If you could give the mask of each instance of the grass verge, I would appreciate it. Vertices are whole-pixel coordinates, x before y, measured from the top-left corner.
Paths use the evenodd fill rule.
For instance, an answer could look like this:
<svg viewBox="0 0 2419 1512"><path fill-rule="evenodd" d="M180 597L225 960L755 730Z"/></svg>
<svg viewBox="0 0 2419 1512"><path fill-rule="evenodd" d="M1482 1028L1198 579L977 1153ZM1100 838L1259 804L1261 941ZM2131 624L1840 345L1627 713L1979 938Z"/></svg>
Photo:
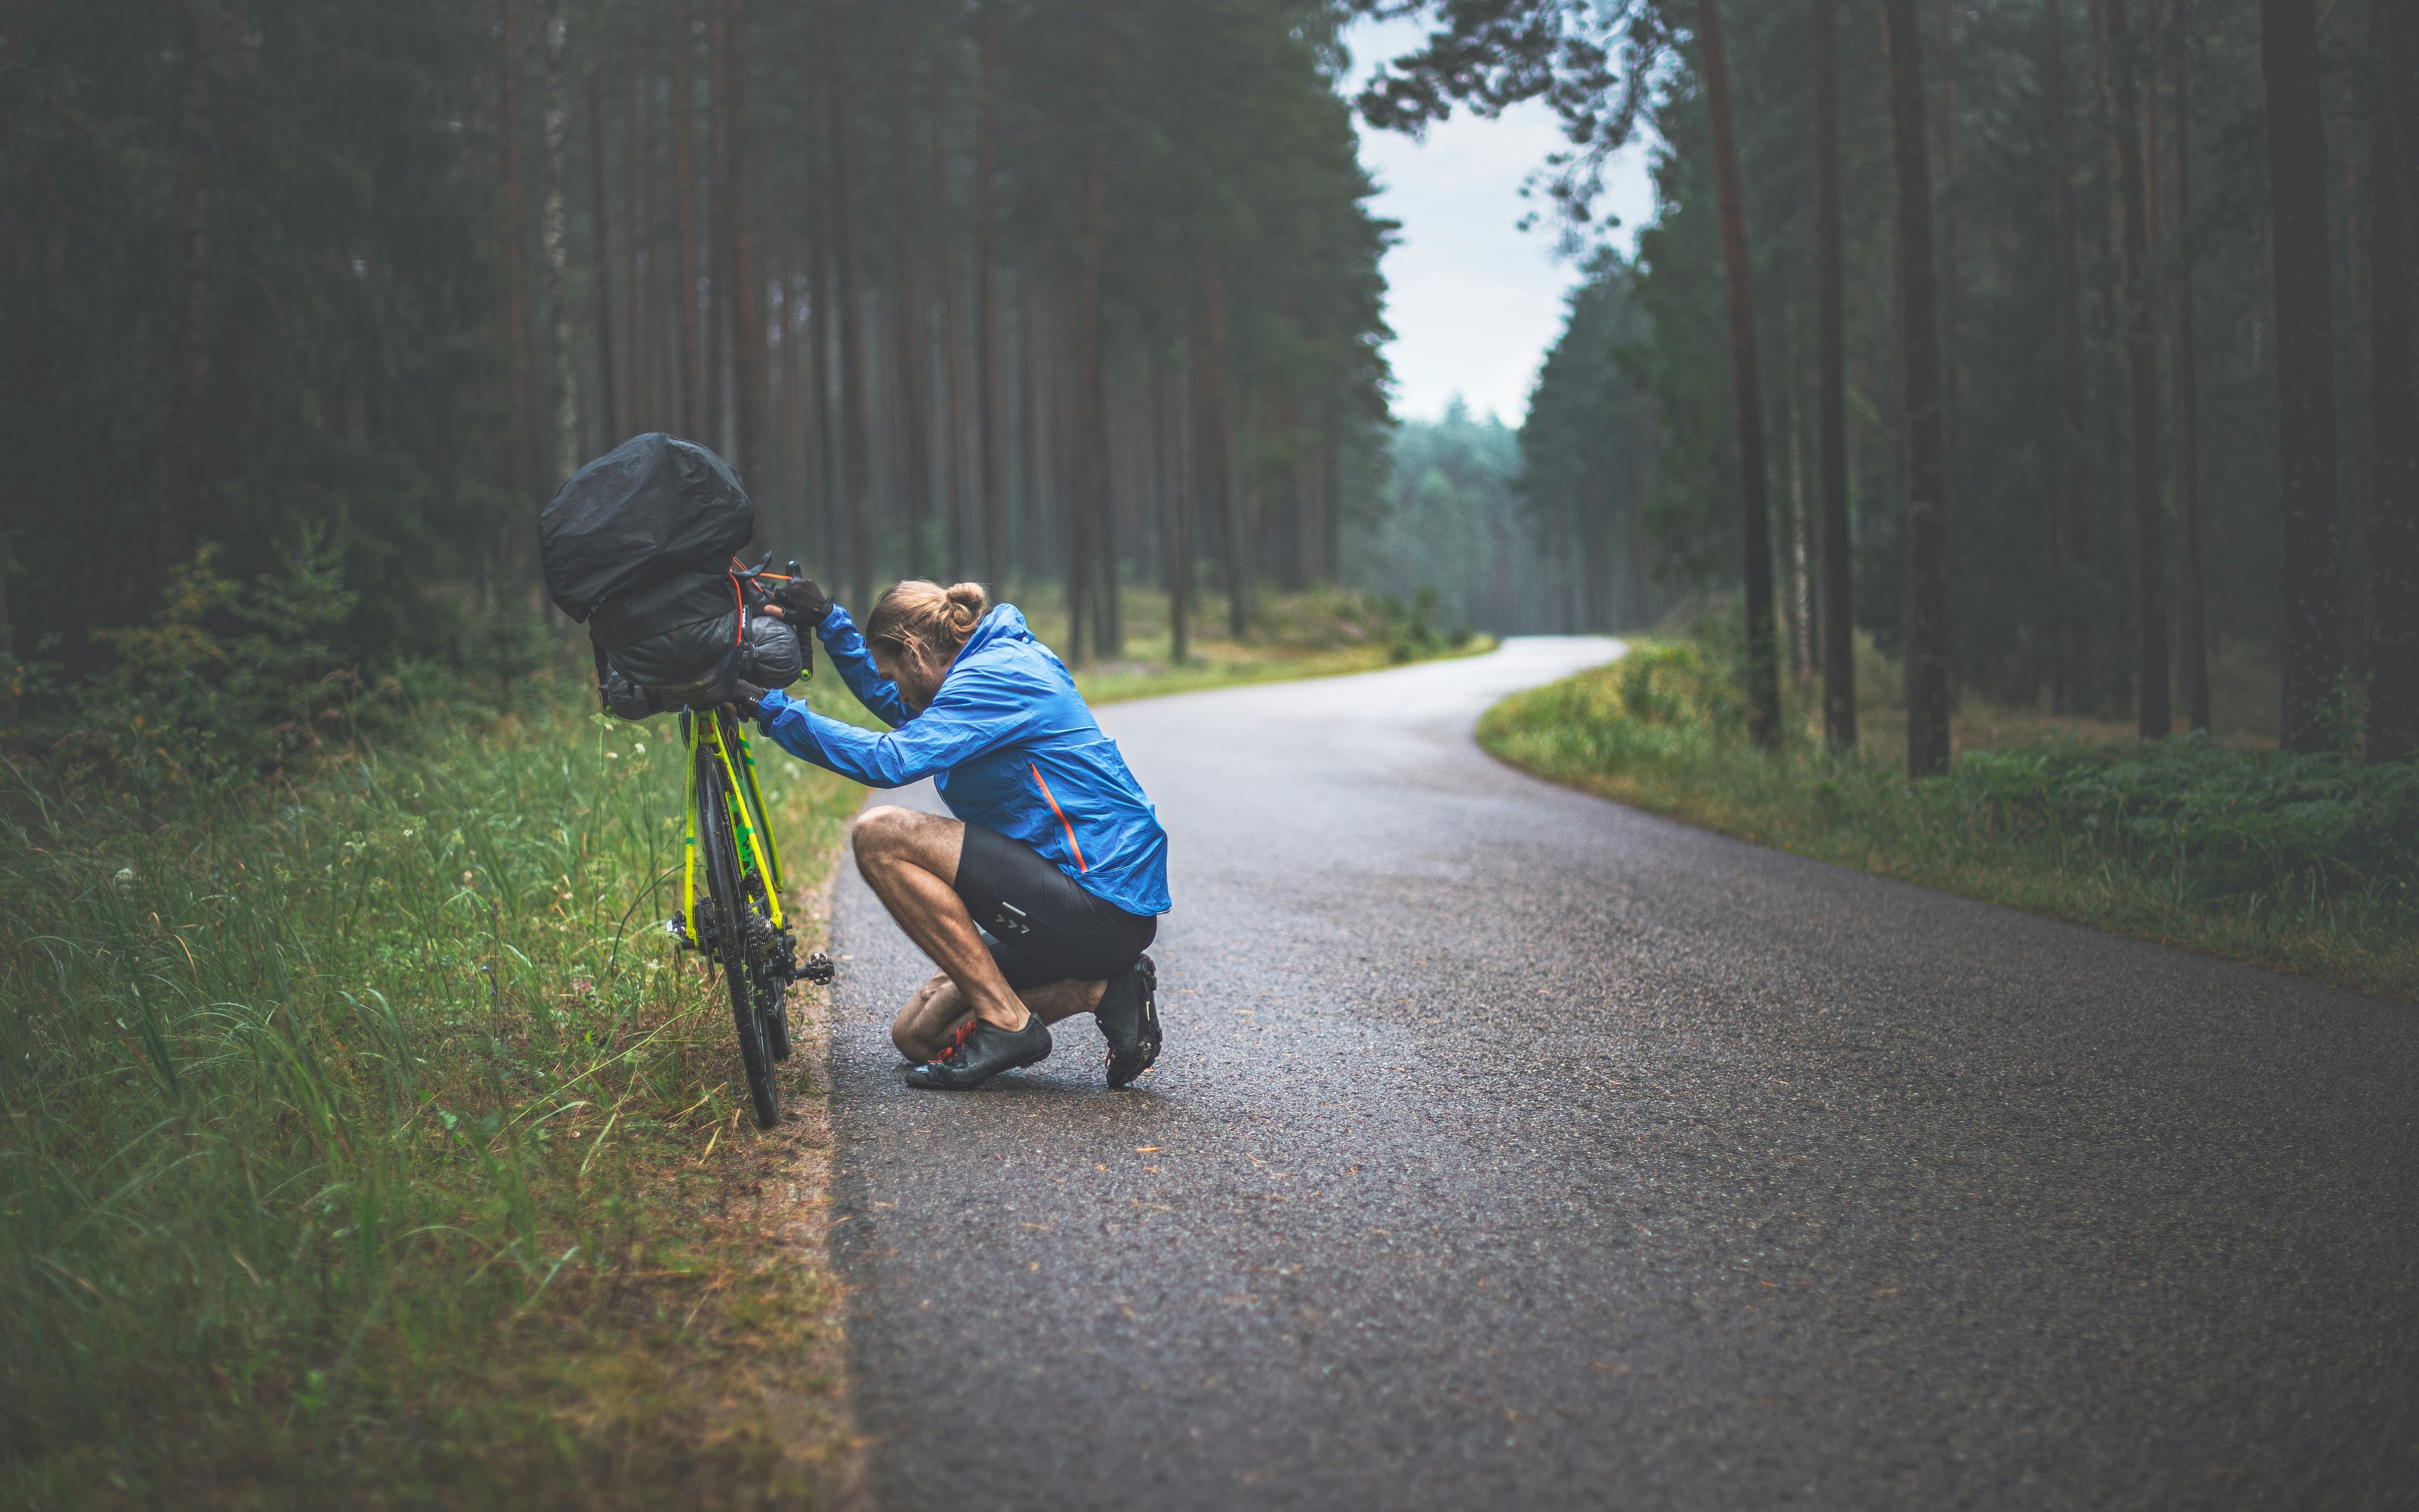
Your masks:
<svg viewBox="0 0 2419 1512"><path fill-rule="evenodd" d="M2086 742L2060 735L1959 754L1948 777L1910 786L1898 764L1867 755L1832 758L1793 722L1783 748L1767 752L1743 740L1744 708L1733 689L1685 645L1637 642L1626 660L1504 700L1483 717L1478 735L1487 750L1523 769L1650 811L1795 854L2149 940L2305 975L2407 1000L2419 1000L2419 767L2364 768L2333 757L2288 757L2183 737L2149 746Z"/></svg>
<svg viewBox="0 0 2419 1512"><path fill-rule="evenodd" d="M824 1141L817 1057L793 1057L785 1089L799 1116L767 1135L747 1122L725 999L661 943L677 884L681 752L668 720L635 729L584 714L567 687L554 713L477 726L443 706L418 710L419 749L339 757L300 783L146 807L8 770L0 871L0 1480L14 1506L208 1504L621 1506L814 1501L844 1476L849 1445L837 1386L836 1285L822 1265L811 1191L790 1200ZM768 765L784 849L810 888L825 869L858 790L800 764Z"/></svg>

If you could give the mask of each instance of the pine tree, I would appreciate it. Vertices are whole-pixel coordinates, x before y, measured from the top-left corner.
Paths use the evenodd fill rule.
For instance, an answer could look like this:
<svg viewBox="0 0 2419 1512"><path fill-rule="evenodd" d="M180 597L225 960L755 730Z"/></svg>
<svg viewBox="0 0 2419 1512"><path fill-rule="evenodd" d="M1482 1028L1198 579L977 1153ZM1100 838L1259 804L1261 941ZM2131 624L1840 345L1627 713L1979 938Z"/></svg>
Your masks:
<svg viewBox="0 0 2419 1512"><path fill-rule="evenodd" d="M2282 743L2289 750L2327 749L2335 735L2329 707L2344 663L2335 597L2338 557L2336 419L2326 191L2326 148L2320 105L2320 69L2312 0L2260 0L2261 65L2265 85L2275 311L2281 534L2279 598L2282 620Z"/></svg>

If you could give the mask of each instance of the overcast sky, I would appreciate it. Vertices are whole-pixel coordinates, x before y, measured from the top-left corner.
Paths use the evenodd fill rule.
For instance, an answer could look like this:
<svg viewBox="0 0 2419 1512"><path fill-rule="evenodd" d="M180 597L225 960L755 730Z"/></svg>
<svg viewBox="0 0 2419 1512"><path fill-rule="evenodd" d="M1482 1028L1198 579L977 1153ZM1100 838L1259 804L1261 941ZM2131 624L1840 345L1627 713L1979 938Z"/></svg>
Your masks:
<svg viewBox="0 0 2419 1512"><path fill-rule="evenodd" d="M1382 264L1389 285L1387 321L1396 337L1386 349L1396 379L1395 414L1434 420L1457 393L1479 414L1492 412L1511 425L1521 422L1539 362L1560 330L1564 295L1577 279L1575 268L1551 256L1551 229L1517 230L1528 204L1518 193L1526 176L1564 144L1549 110L1532 102L1488 121L1459 112L1418 141L1362 125L1362 157L1381 190L1370 204L1377 215L1401 223L1400 242ZM1626 250L1653 208L1644 147L1626 148L1608 174L1604 208L1621 218L1618 243ZM1426 35L1421 23L1361 21L1344 33L1354 62L1349 89L1356 90L1382 61L1415 49Z"/></svg>

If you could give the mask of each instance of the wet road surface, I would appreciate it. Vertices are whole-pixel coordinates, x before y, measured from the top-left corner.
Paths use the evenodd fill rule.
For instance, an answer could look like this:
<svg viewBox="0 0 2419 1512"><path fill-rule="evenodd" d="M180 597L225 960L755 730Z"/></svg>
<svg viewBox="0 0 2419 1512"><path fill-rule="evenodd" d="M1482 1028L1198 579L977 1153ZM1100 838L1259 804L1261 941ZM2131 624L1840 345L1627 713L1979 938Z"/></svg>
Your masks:
<svg viewBox="0 0 2419 1512"><path fill-rule="evenodd" d="M906 1089L886 1035L892 1009L928 969L844 863L834 918L841 966L833 1039L839 1260L850 1283L855 1402L882 1505L903 1508L1671 1506L2419 1505L2419 1011L1876 879L1699 832L1524 778L1479 752L1469 731L1492 699L1611 656L1610 641L1533 640L1483 658L1115 706L1102 714L1171 831L1175 906L1157 943L1167 1051L1135 1090L1107 1093L1090 1020L1062 1025L1052 1059L972 1095Z"/></svg>

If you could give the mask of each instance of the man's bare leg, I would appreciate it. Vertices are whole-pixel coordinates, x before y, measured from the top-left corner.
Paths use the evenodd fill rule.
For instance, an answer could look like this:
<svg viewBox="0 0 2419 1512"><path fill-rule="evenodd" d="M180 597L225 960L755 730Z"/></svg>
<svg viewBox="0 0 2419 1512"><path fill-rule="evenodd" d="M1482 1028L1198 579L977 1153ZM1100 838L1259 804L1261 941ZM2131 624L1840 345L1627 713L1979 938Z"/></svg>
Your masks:
<svg viewBox="0 0 2419 1512"><path fill-rule="evenodd" d="M854 822L850 835L861 874L905 933L941 968L961 1000L951 1023L968 1012L1001 1029L1015 1033L1025 1026L1029 1009L1009 987L982 942L972 918L952 887L963 843L964 825L951 818L884 805L863 811ZM934 1055L947 1037L931 1046Z"/></svg>
<svg viewBox="0 0 2419 1512"><path fill-rule="evenodd" d="M892 1029L894 1044L906 1058L919 1063L932 1059L973 1014L962 991L948 975L934 975L918 989L898 1013ZM1069 980L1023 990L1016 995L1025 1008L1048 1025L1096 1009L1106 990L1106 981L1085 982Z"/></svg>

